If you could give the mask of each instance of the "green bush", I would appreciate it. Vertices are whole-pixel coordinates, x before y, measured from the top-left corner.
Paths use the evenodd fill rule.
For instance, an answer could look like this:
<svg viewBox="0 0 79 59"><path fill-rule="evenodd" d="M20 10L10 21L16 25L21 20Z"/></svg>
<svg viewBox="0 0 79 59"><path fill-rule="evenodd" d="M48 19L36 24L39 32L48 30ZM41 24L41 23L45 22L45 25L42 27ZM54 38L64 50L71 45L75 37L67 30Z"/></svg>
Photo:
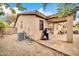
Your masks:
<svg viewBox="0 0 79 59"><path fill-rule="evenodd" d="M0 29L1 27L4 31L6 28L9 28L9 25L4 22L5 21L0 20Z"/></svg>
<svg viewBox="0 0 79 59"><path fill-rule="evenodd" d="M79 30L79 21L76 25L76 26Z"/></svg>
<svg viewBox="0 0 79 59"><path fill-rule="evenodd" d="M5 14L2 12L0 12L0 16L3 15Z"/></svg>
<svg viewBox="0 0 79 59"><path fill-rule="evenodd" d="M1 28L5 28L5 25L3 21L1 19L0 22L0 26Z"/></svg>

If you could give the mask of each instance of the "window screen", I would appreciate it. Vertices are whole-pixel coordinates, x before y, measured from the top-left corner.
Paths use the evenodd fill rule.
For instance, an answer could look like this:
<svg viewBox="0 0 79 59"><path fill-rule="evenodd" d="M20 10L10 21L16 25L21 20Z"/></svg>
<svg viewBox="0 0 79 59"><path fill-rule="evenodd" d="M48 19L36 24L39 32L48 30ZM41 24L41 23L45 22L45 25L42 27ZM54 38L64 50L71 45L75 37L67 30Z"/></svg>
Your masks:
<svg viewBox="0 0 79 59"><path fill-rule="evenodd" d="M44 28L44 21L42 20L39 21L39 26L40 30L43 30Z"/></svg>

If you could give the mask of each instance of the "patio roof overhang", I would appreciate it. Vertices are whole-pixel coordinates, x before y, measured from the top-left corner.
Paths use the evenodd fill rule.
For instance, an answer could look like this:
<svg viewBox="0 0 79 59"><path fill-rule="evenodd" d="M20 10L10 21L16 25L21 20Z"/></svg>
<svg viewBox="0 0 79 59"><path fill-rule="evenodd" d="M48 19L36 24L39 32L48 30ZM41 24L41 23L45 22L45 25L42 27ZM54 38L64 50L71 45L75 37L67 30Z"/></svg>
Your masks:
<svg viewBox="0 0 79 59"><path fill-rule="evenodd" d="M66 22L67 21L67 17L69 17L73 15L74 16L73 19L74 21L75 19L76 14L75 16L76 12L74 12L67 15L69 16L66 17L60 17L60 18L56 16L50 15L52 16L48 16L48 21L51 23L55 23Z"/></svg>
<svg viewBox="0 0 79 59"><path fill-rule="evenodd" d="M35 15L44 19L47 19L47 16L46 16L40 12L36 11L29 11L31 12L27 12L18 14L18 18L20 15Z"/></svg>
<svg viewBox="0 0 79 59"><path fill-rule="evenodd" d="M47 22L52 23L57 23L66 22L68 20L58 20L54 21L50 20Z"/></svg>

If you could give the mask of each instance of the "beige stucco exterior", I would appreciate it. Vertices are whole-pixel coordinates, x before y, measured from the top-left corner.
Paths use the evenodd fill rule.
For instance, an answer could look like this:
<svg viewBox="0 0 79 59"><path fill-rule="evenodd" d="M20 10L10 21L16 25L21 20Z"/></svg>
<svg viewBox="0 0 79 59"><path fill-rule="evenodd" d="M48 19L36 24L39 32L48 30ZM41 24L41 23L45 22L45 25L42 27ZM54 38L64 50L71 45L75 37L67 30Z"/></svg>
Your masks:
<svg viewBox="0 0 79 59"><path fill-rule="evenodd" d="M39 25L40 27L39 22L41 20L45 21L44 22L44 28L48 28L48 22L44 19L36 16L35 19L35 37L36 39L40 39L42 32L42 30L40 30Z"/></svg>
<svg viewBox="0 0 79 59"><path fill-rule="evenodd" d="M48 22L46 20L35 15L21 15L21 17L20 15L16 24L17 32L18 33L24 31L29 35L32 37L30 38L36 39L40 39L41 37L42 30L39 29L39 21L42 20L44 21L44 28L48 28ZM21 28L21 21L22 23L23 28Z"/></svg>
<svg viewBox="0 0 79 59"><path fill-rule="evenodd" d="M67 41L72 41L73 37L73 31L71 30L73 30L72 26L73 28L73 22L72 24L73 20L73 16L71 15L69 15L68 17L58 18L56 17L52 18L54 17L49 18L51 17L47 18L43 15L40 13L35 13L37 14L31 13L26 13L28 14L23 14L19 15L19 17L17 19L15 27L17 28L17 33L24 31L29 35L30 35L30 37L37 40L41 38L42 30L41 31L39 26L40 26L39 22L41 19L44 23L44 28L52 28L52 29L51 33L52 31L54 35L59 34L57 33L61 30L62 31L63 30L63 26L67 24L66 28L68 29L66 29L68 33L67 34ZM70 26L70 27L69 28L69 26ZM21 29L21 27L22 27L22 28ZM71 39L71 37L72 37L72 38Z"/></svg>

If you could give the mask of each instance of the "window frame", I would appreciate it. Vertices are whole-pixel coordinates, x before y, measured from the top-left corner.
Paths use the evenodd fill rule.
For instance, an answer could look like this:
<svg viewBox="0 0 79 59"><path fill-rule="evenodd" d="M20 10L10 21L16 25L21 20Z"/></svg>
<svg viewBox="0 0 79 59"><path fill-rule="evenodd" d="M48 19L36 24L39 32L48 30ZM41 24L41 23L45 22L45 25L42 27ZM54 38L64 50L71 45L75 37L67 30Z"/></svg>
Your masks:
<svg viewBox="0 0 79 59"><path fill-rule="evenodd" d="M44 21L43 20L39 20L39 28L40 30L44 30Z"/></svg>

